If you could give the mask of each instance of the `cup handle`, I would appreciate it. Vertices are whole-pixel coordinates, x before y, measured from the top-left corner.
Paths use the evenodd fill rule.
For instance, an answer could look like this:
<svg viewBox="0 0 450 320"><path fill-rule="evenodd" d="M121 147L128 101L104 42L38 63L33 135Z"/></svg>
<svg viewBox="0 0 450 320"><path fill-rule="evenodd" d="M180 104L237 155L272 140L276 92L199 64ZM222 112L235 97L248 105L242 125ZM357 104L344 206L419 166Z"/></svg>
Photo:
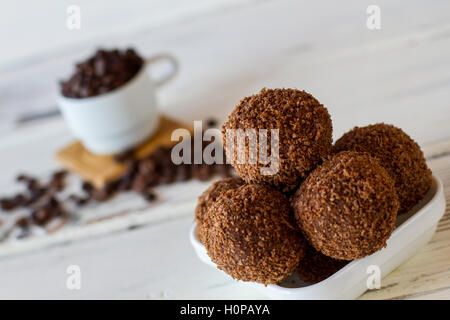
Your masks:
<svg viewBox="0 0 450 320"><path fill-rule="evenodd" d="M155 87L159 87L167 82L175 76L178 72L178 61L172 56L168 54L161 54L148 59L147 58L145 63L147 67L151 64L160 62L165 60L169 62L171 66L171 71L170 71L159 79L154 80L152 78L152 82Z"/></svg>

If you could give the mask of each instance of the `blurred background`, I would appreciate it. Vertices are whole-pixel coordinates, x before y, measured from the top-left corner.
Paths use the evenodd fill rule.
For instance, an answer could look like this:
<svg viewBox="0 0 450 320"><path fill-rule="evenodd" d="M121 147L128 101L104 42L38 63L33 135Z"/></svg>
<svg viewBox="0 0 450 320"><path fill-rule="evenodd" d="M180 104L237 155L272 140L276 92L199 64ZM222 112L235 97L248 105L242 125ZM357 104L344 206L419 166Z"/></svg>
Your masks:
<svg viewBox="0 0 450 320"><path fill-rule="evenodd" d="M34 1L16 0L2 3L0 13L0 141L0 190L6 194L15 188L14 178L21 171L44 175L59 166L53 159L55 151L74 140L57 110L55 99L59 81L68 78L77 62L84 60L99 48L135 48L144 58L167 52L179 59L179 74L157 92L160 111L185 122L215 118L221 123L242 97L258 92L263 87L292 87L308 91L327 107L333 120L334 140L356 125L384 122L399 126L422 146L428 159L450 153L450 2L446 0L417 0L403 1L373 0L317 1L295 0L130 0L126 1L84 0ZM125 222L126 227L103 227L102 232L111 235L94 240L62 242L63 246L43 244L38 238L27 244L30 253L10 258L8 254L19 248L17 243L0 243L0 298L256 298L261 297L243 284L225 280L222 275L199 262L187 240L196 198L209 184L189 184L190 194L183 189L165 190L190 199L184 210L178 210L181 202L169 201L150 209L145 228L131 228L133 222ZM402 275L416 280L392 278L390 290L369 297L390 298L436 288L449 288L448 261L440 260L439 270L448 270L443 273L427 269L435 277L442 277L430 288L430 282L415 275L424 273L430 258L422 256L419 263L407 265ZM66 267L72 264L80 265L84 273L83 291L68 291L66 287ZM449 177L448 157L435 160L433 170ZM79 9L80 28L69 28L74 6ZM435 257L448 256L449 240L436 246L445 251L435 251ZM373 4L379 9L379 27L373 27ZM448 228L443 228L442 239L449 239Z"/></svg>

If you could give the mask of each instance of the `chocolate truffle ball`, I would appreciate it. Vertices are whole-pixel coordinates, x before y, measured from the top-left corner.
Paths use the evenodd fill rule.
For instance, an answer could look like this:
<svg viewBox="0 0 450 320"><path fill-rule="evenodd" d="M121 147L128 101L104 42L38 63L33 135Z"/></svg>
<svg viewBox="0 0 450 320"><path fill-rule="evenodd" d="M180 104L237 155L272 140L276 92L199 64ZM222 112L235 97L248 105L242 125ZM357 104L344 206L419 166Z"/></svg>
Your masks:
<svg viewBox="0 0 450 320"><path fill-rule="evenodd" d="M204 244L204 240L203 238L204 234L203 229L203 218L207 210L216 199L220 195L229 190L239 187L244 184L243 180L237 177L233 177L231 178L227 178L214 182L209 188L204 191L198 199L198 202L195 211L195 219L197 223L197 236L200 241Z"/></svg>
<svg viewBox="0 0 450 320"><path fill-rule="evenodd" d="M244 281L252 281L267 284L277 283L294 272L304 253L304 239L296 229L292 220L291 211L287 197L274 189L265 186L249 184L226 192L219 197L207 211L203 221L205 228L205 246L212 261L217 264L217 267L236 279Z"/></svg>
<svg viewBox="0 0 450 320"><path fill-rule="evenodd" d="M404 213L410 210L417 202L421 200L429 189L432 181L430 169L427 166L423 153L417 143L413 140L404 132L400 129L388 124L381 123L372 125L364 127L356 127L342 136L335 144L334 149L335 152L345 151L349 150L367 152L374 157L380 158L380 163L388 172L394 180L400 203L399 213Z"/></svg>
<svg viewBox="0 0 450 320"><path fill-rule="evenodd" d="M321 159L331 152L332 144L332 124L330 116L326 108L307 92L294 89L262 89L258 94L242 99L229 116L222 129L224 144L226 148L227 159L233 166L237 174L248 183L267 184L272 186L283 192L293 191L319 163ZM240 128L248 134L253 128L258 136L262 129L267 129L267 140L256 140L257 149L246 139L245 144L234 142L234 149L232 153L227 144L227 134L236 133ZM261 169L272 166L260 160L261 155L265 155L275 157L272 168L273 172L262 172ZM272 129L278 129L278 139L271 139ZM267 141L265 147L261 141ZM278 147L278 158L275 152Z"/></svg>
<svg viewBox="0 0 450 320"><path fill-rule="evenodd" d="M297 191L291 200L296 220L304 234L314 248L324 254L335 259L348 260L358 259L371 254L385 247L386 241L394 229L399 203L392 178L380 164L378 160L365 153L351 152L342 152L327 160L320 166L314 170Z"/></svg>
<svg viewBox="0 0 450 320"><path fill-rule="evenodd" d="M339 260L331 258L325 255L314 249L311 245L307 244L305 250L305 255L301 261L297 269L297 273L300 279L308 283L316 283L326 279L335 273L347 264L350 261L343 260Z"/></svg>

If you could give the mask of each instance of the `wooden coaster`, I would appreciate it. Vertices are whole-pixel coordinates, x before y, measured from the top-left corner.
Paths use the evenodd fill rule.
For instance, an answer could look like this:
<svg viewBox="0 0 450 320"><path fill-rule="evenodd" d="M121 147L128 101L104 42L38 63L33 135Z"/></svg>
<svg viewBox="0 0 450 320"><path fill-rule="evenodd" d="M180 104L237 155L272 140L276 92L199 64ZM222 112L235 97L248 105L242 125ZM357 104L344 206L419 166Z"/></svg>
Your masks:
<svg viewBox="0 0 450 320"><path fill-rule="evenodd" d="M98 188L104 186L106 182L110 181L119 177L124 173L126 169L124 165L116 162L113 155L100 155L94 154L85 149L83 145L80 141L76 141L60 150L56 154L56 160L60 162L65 168L78 174L84 179L90 182ZM193 129L185 124L176 121L165 116L161 116L159 128L157 132L146 142L136 148L135 155L138 159L146 156L160 146L172 146L177 142L171 141L171 135L174 130L180 128L188 129L192 135Z"/></svg>

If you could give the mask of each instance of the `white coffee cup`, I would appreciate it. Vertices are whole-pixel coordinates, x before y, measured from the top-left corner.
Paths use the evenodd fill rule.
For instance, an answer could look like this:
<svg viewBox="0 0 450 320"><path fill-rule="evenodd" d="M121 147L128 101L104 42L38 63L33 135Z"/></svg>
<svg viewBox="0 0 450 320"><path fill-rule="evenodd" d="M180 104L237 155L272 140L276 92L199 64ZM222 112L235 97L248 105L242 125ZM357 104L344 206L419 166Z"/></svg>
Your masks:
<svg viewBox="0 0 450 320"><path fill-rule="evenodd" d="M177 73L178 67L176 59L169 55L160 55L146 60L142 68L133 78L123 85L109 92L96 96L84 98L69 98L64 96L59 92L57 98L57 103L66 121L74 136L79 139L89 151L98 154L113 154L127 150L143 142L157 130L159 125L159 118L155 93L155 89L168 81ZM171 70L159 80L152 80L149 74L148 66L153 63L166 60L171 64Z"/></svg>

